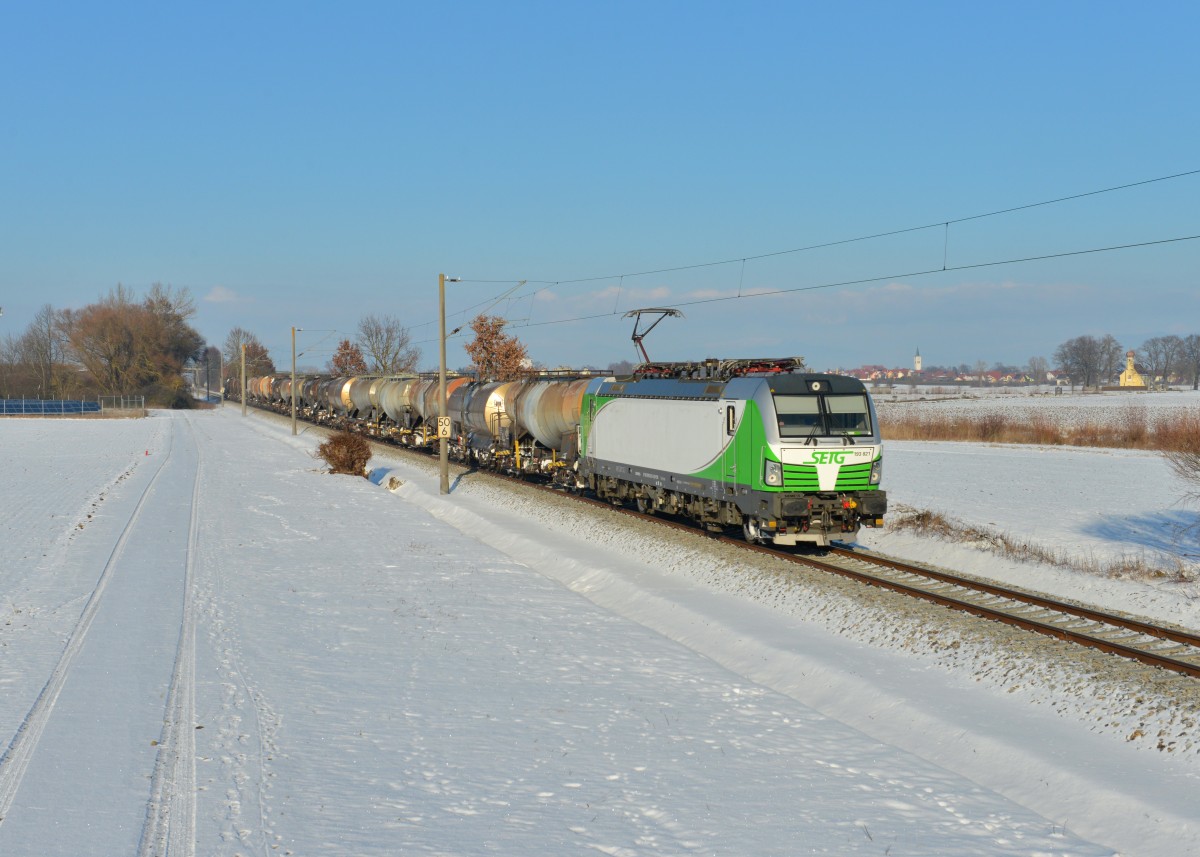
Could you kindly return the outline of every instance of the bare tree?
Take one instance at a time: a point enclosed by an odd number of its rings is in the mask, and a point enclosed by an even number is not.
[[[30,368],[36,376],[38,383],[38,396],[44,398],[56,398],[60,396],[66,361],[66,338],[63,326],[63,314],[47,303],[37,313],[24,333],[17,342],[17,346],[20,362]]]
[[[203,338],[186,323],[187,305],[186,290],[179,296],[158,288],[144,301],[136,302],[132,293],[120,284],[98,302],[77,311],[65,311],[63,325],[73,354],[86,369],[102,392],[113,394],[142,393],[171,406],[188,406],[181,373],[184,363],[198,354],[203,347]]]
[[[392,315],[367,315],[362,318],[358,327],[357,343],[364,357],[369,358],[371,372],[382,374],[403,374],[415,372],[421,351],[412,344],[409,331]]]
[[[1126,366],[1125,351],[1117,340],[1111,334],[1107,334],[1098,341],[1098,383],[1115,381]]]
[[[1046,383],[1049,366],[1048,363],[1044,357],[1036,356],[1029,359],[1028,366],[1028,373],[1035,383],[1042,384]]]
[[[230,380],[240,378],[241,366],[241,346],[246,345],[246,369],[247,377],[261,376],[275,374],[276,368],[266,348],[255,335],[238,326],[232,329],[226,337],[222,351],[224,358],[224,376]]]
[[[1191,449],[1167,451],[1164,455],[1167,461],[1178,477],[1190,486],[1185,495],[1185,499],[1192,502],[1200,502],[1200,450]]]
[[[470,324],[476,338],[464,347],[473,362],[473,368],[478,379],[484,381],[501,381],[514,380],[527,376],[531,367],[525,345],[515,337],[502,333],[507,320],[500,317],[480,314]]]
[[[133,393],[143,380],[142,371],[146,364],[137,348],[138,335],[133,322],[137,311],[131,294],[119,284],[103,300],[77,311],[68,311],[66,322],[72,351],[102,391],[107,394]]]
[[[17,397],[23,397],[30,382],[28,367],[22,362],[21,347],[17,338],[10,334],[0,340],[0,395],[6,398]]]
[[[184,287],[178,289],[155,282],[151,287],[144,302],[147,309],[160,317],[169,319],[174,323],[187,322],[196,312],[196,306],[188,288]]]
[[[1054,358],[1059,368],[1066,372],[1071,377],[1072,387],[1078,383],[1085,388],[1095,384],[1101,369],[1101,342],[1090,335],[1083,335],[1064,342],[1056,349]]]
[[[984,386],[985,378],[985,374],[987,371],[987,363],[982,360],[977,360],[973,370],[977,380],[977,385],[981,387]]]
[[[1139,355],[1153,378],[1162,378],[1163,382],[1168,384],[1170,376],[1182,359],[1185,348],[1184,340],[1176,335],[1149,338],[1139,350]]]
[[[1192,334],[1182,339],[1182,348],[1180,360],[1180,368],[1185,380],[1190,380],[1193,390],[1200,389],[1200,335]]]

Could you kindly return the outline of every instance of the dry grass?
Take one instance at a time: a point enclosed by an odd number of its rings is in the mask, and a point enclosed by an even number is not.
[[[1152,562],[1143,557],[1127,556],[1109,560],[1075,556],[997,531],[966,524],[930,510],[909,509],[889,519],[888,528],[897,531],[910,531],[919,535],[979,548],[1016,561],[1041,563],[1068,570],[1111,579],[1150,580],[1167,580],[1180,583],[1195,582],[1200,576],[1200,569],[1174,557],[1161,557],[1159,562]]]
[[[320,444],[314,456],[327,463],[330,473],[355,475],[363,477],[367,477],[367,464],[371,456],[371,450],[368,441],[360,435],[347,431],[340,431],[333,434]]]
[[[947,419],[944,415],[912,413],[900,414],[880,421],[884,438],[891,440],[936,440],[1102,447],[1178,452],[1200,449],[1200,413],[1185,413],[1150,419],[1143,408],[1129,408],[1119,420],[1089,421],[1073,425],[1057,422],[1050,414],[1022,420],[996,412],[967,417],[958,416]]]

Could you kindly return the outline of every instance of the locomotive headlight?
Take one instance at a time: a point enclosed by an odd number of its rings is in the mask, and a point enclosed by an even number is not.
[[[782,463],[773,461],[766,461],[764,471],[764,481],[766,485],[779,487],[783,485]]]
[[[870,477],[870,484],[875,485],[880,484],[882,473],[882,460],[881,458],[874,461],[871,468]]]

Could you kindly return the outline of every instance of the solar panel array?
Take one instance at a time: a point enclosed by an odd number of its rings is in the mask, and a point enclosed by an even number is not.
[[[98,413],[101,409],[99,402],[92,401],[70,400],[8,399],[0,399],[0,415],[63,415],[93,413]]]

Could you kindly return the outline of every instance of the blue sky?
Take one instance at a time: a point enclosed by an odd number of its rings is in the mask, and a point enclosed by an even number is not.
[[[323,364],[330,344],[368,313],[396,315],[423,341],[425,367],[436,365],[437,272],[465,278],[447,288],[451,328],[523,279],[531,281],[495,307],[544,365],[601,365],[633,356],[627,309],[733,298],[683,307],[686,318],[665,320],[646,341],[653,358],[801,355],[818,368],[908,364],[919,346],[927,364],[1022,363],[1081,333],[1112,333],[1128,348],[1154,335],[1200,333],[1200,241],[912,276],[929,270],[1200,234],[1200,175],[823,250],[749,257],[929,224],[1200,169],[1198,3],[818,3],[50,3],[5,5],[0,12],[0,335],[21,332],[40,305],[83,306],[119,282],[141,291],[155,281],[190,289],[200,306],[194,324],[214,344],[239,325],[257,334],[284,364],[292,325],[300,326],[301,363]],[[860,280],[872,282],[765,296],[756,294]],[[725,264],[638,276],[622,275],[726,260]],[[451,341],[450,366],[466,364],[461,338]]]

